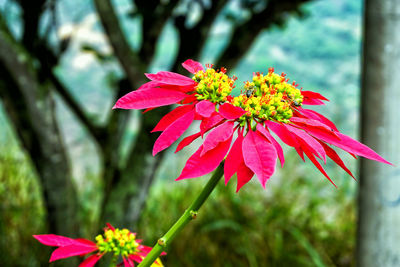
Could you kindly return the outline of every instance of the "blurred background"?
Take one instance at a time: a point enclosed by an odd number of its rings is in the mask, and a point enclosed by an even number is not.
[[[188,75],[179,65],[188,58],[228,68],[229,74],[238,76],[237,93],[244,81],[252,78],[252,72],[265,72],[273,66],[277,73],[284,72],[307,90],[318,91],[332,101],[315,109],[334,121],[342,132],[358,139],[360,128],[360,97],[363,1],[359,0],[263,0],[223,0],[219,1],[157,0],[136,1],[132,0],[0,0],[0,266],[47,266],[51,250],[32,239],[32,234],[49,233],[93,239],[107,222],[136,231],[145,245],[152,246],[180,215],[207,181],[206,177],[175,182],[186,160],[195,150],[196,144],[175,155],[174,147],[153,158],[150,150],[158,134],[149,133],[168,108],[160,109],[143,114],[137,111],[110,110],[117,98],[147,82],[143,73],[169,70]],[[197,220],[187,226],[168,250],[163,262],[167,266],[355,266],[357,221],[357,188],[359,184],[334,164],[327,163],[327,171],[339,188],[334,187],[309,162],[303,163],[294,151],[286,149],[286,167],[277,171],[264,191],[255,179],[236,194],[234,178],[226,187],[221,183],[202,209]],[[360,177],[357,161],[347,154],[340,153],[356,177]],[[394,161],[377,142],[373,148]],[[74,266],[65,261],[56,266]]]

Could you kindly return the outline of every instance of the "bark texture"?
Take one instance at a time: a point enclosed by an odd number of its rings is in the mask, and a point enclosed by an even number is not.
[[[362,141],[398,167],[393,167],[367,160],[361,159],[361,165],[359,197],[359,217],[358,234],[357,265],[361,267],[373,267],[380,266],[389,267],[400,266],[400,231],[398,227],[400,223],[400,170],[398,166],[400,159],[400,139],[398,135],[400,128],[400,107],[399,103],[400,97],[399,85],[400,81],[400,0],[367,0],[365,7],[363,65],[361,111],[361,129]]]

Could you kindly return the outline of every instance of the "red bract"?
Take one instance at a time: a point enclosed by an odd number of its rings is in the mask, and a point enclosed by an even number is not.
[[[82,267],[89,267],[94,266],[101,257],[108,252],[112,253],[116,257],[121,256],[123,260],[122,264],[126,267],[130,267],[134,266],[134,262],[140,263],[146,256],[150,252],[151,248],[140,244],[141,240],[136,239],[136,234],[126,229],[116,229],[109,224],[107,226],[104,230],[104,236],[100,235],[96,237],[96,243],[86,239],[74,239],[62,236],[52,234],[38,235],[32,236],[44,245],[58,247],[58,248],[54,250],[50,258],[50,262],[74,256],[83,256],[91,253],[96,252],[85,259],[79,266]],[[157,259],[156,264],[162,266],[161,262]],[[116,247],[117,251],[112,250]]]
[[[153,74],[145,74],[151,81],[143,85],[135,91],[129,93],[118,100],[113,108],[132,109],[151,109],[157,107],[174,104],[183,104],[183,106],[179,106],[163,117],[152,132],[161,131],[162,133],[154,144],[153,155],[167,148],[183,134],[195,119],[200,119],[210,118],[215,112],[217,104],[226,101],[226,98],[230,93],[233,87],[234,79],[229,78],[225,73],[225,68],[218,72],[210,66],[206,69],[198,62],[188,59],[181,65],[195,76],[192,79],[176,73],[163,71]]]
[[[271,69],[266,77],[258,73],[253,77],[253,82],[247,82],[244,89],[240,95],[230,99],[228,103],[224,103],[213,116],[218,117],[218,124],[213,127],[198,150],[189,160],[177,180],[199,176],[213,171],[226,156],[224,168],[225,180],[227,184],[233,175],[237,173],[237,191],[256,174],[258,179],[263,187],[274,172],[277,159],[284,165],[284,157],[282,147],[271,133],[273,133],[287,145],[294,148],[304,161],[306,155],[328,180],[334,184],[318,160],[319,159],[326,164],[326,157],[330,158],[350,175],[354,177],[334,150],[329,145],[333,145],[346,151],[353,155],[357,155],[388,164],[391,164],[371,149],[357,141],[339,132],[333,123],[317,112],[302,108],[304,104],[315,105],[323,104],[322,100],[328,100],[320,94],[309,91],[301,91],[294,85],[288,84],[284,75],[276,75]],[[237,131],[237,137],[229,151],[227,148],[233,135],[233,131]],[[195,134],[185,146],[201,135]]]
[[[182,104],[163,117],[153,131],[162,131],[153,148],[153,155],[167,148],[182,135],[194,120],[200,120],[200,128],[199,132],[185,138],[179,143],[176,152],[191,144],[196,139],[208,133],[199,149],[190,157],[177,180],[197,177],[211,172],[226,158],[224,170],[226,184],[236,172],[238,178],[237,191],[256,174],[258,179],[263,187],[274,172],[277,158],[279,158],[282,168],[285,161],[282,147],[273,136],[280,138],[283,143],[294,148],[304,161],[307,156],[328,180],[332,182],[319,160],[326,165],[326,157],[330,158],[350,175],[353,176],[330,144],[349,152],[353,156],[357,155],[388,164],[388,162],[371,149],[357,141],[339,132],[333,122],[315,111],[303,108],[304,105],[323,105],[328,99],[316,92],[300,90],[294,82],[290,84],[285,74],[277,75],[271,67],[268,74],[255,73],[251,82],[246,82],[239,96],[234,97],[230,95],[235,80],[225,75],[226,70],[216,71],[210,66],[205,70],[200,63],[188,59],[182,65],[195,76],[191,79],[176,73],[162,72],[146,75],[151,81],[118,100],[114,108],[131,108],[140,109],[172,104]]]

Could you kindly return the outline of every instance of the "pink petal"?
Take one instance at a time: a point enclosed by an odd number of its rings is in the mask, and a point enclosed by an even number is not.
[[[70,245],[62,247],[57,248],[51,255],[50,262],[57,260],[74,256],[83,255],[93,252],[97,250],[98,250],[97,246],[81,245],[77,245],[73,244],[75,245]]]
[[[202,135],[201,134],[200,132],[198,133],[196,133],[185,138],[179,143],[175,152],[176,153],[183,149],[185,147],[189,145],[195,140]]]
[[[212,131],[208,134],[203,144],[203,149],[201,153],[201,157],[202,156],[209,151],[215,148],[218,144],[227,140],[232,137],[233,131],[234,122],[230,121],[228,121],[218,126]]]
[[[336,131],[338,131],[334,123],[322,115],[312,110],[301,108],[300,107],[299,112],[307,117],[312,119],[321,121],[321,122],[330,127]]]
[[[277,154],[275,149],[273,145],[265,140],[263,136],[262,137],[260,133],[250,130],[244,138],[242,146],[243,155],[246,166],[254,172],[261,183],[264,189],[265,188],[267,180],[271,177],[274,172],[277,158]]]
[[[61,247],[70,245],[76,243],[76,242],[74,239],[62,236],[51,234],[46,234],[42,235],[33,235],[33,237],[39,241],[41,243],[48,246],[57,246]]]
[[[249,182],[254,175],[254,172],[247,167],[244,162],[243,160],[239,165],[237,171],[237,186],[236,193],[247,183]]]
[[[143,111],[142,110],[142,114],[144,114],[155,109],[156,108],[148,108]]]
[[[183,93],[188,93],[194,91],[195,89],[196,84],[186,85],[185,86],[173,85],[161,83],[159,83],[160,85],[160,87],[171,90],[176,91],[185,92]]]
[[[313,132],[317,131],[324,135],[328,135],[339,140],[341,140],[340,139],[334,130],[328,126],[319,121],[311,119],[306,118],[292,117],[290,120],[295,126],[307,131],[311,131]]]
[[[392,164],[383,158],[373,150],[367,146],[355,140],[350,137],[339,132],[335,132],[339,136],[340,140],[339,140],[322,135],[314,133],[311,134],[313,135],[321,140],[336,146],[350,153],[365,157],[366,158],[384,163],[391,165],[393,165]]]
[[[165,71],[161,71],[156,74],[145,74],[147,78],[151,79],[150,80],[159,82],[172,85],[185,86],[192,85],[196,83],[196,82],[189,78],[185,76],[176,73]]]
[[[162,87],[164,84],[159,82],[151,81],[149,82],[148,82],[142,85],[137,89],[135,90],[137,91],[142,90],[146,90],[154,88]]]
[[[311,119],[309,118],[293,117],[289,120],[293,123],[303,126],[317,127],[327,131],[328,132],[332,132],[332,128],[317,120]],[[334,132],[333,135],[335,135]]]
[[[301,93],[304,97],[304,99],[318,99],[328,101],[330,100],[324,97],[324,96],[319,93],[311,91],[301,91]]]
[[[303,150],[301,146],[299,146],[295,147],[295,149],[296,151],[303,161],[304,163],[305,161]]]
[[[298,129],[289,125],[285,125],[286,128],[294,134],[301,140],[304,141],[302,144],[310,149],[315,154],[326,162],[326,155],[325,151],[320,143],[306,132]]]
[[[134,264],[131,259],[123,257],[123,259],[124,267],[134,267]]]
[[[279,159],[281,163],[281,167],[283,167],[285,161],[283,151],[281,146],[280,145],[273,137],[269,132],[269,131],[264,128],[261,124],[257,124],[257,130],[274,146],[277,153]]]
[[[208,118],[206,118],[202,119],[202,121],[200,125],[200,131],[202,136],[208,131],[223,121],[224,119],[219,113],[215,112]]]
[[[90,246],[97,246],[95,245],[97,244],[92,241],[86,239],[80,238],[76,239],[75,240],[76,243],[74,244],[78,244]]]
[[[213,112],[215,112],[215,103],[213,103],[209,101],[203,100],[196,104],[196,110],[197,114],[201,115],[203,117],[210,117]]]
[[[153,156],[154,156],[159,152],[167,148],[168,147],[180,137],[186,130],[190,125],[194,119],[194,110],[192,110],[187,113],[178,119],[169,126],[168,127],[158,138],[155,142],[153,149]]]
[[[153,88],[151,89],[145,89],[131,92],[120,98],[112,109],[118,108],[125,109],[142,109],[163,106],[177,103],[188,96],[184,93],[163,88]]]
[[[97,262],[103,255],[104,254],[95,254],[90,256],[81,263],[80,263],[79,267],[93,267]]]
[[[290,131],[283,125],[282,124],[271,121],[265,121],[267,127],[273,131],[283,142],[289,146],[294,147],[298,146],[298,143],[296,139]]]
[[[244,162],[242,151],[243,133],[239,132],[237,138],[233,144],[229,152],[225,161],[224,168],[225,185],[226,184],[227,184],[233,175],[236,173],[240,163]]]
[[[305,105],[325,105],[325,103],[318,99],[316,99],[304,98],[302,104]]]
[[[106,229],[108,228],[109,229],[113,231],[115,231],[115,229],[110,223],[106,223],[107,228]]]
[[[184,106],[179,106],[167,114],[160,120],[156,126],[152,131],[152,132],[163,131],[174,122],[188,112],[193,109],[193,105],[182,105]]]
[[[318,169],[336,188],[337,186],[335,184],[328,175],[324,169],[318,161],[317,161],[312,152],[305,147],[303,147],[304,151],[304,152],[307,156]]]
[[[139,263],[143,261],[143,258],[137,255],[133,254],[134,255],[130,255],[129,258],[133,261],[137,261],[135,262]]]
[[[201,63],[198,62],[191,59],[189,59],[182,63],[182,66],[191,73],[194,74],[199,71],[204,69]]]
[[[246,113],[246,111],[239,107],[233,106],[233,105],[229,103],[225,103],[219,107],[219,113],[225,118],[230,120],[234,120],[241,117],[242,116]]]
[[[197,99],[195,95],[189,95],[180,103],[183,104],[187,104],[192,103],[197,101]]]
[[[230,139],[217,145],[214,149],[209,151],[202,156],[200,156],[202,150],[204,149],[202,145],[188,160],[185,166],[180,175],[176,180],[180,180],[182,179],[198,177],[206,174],[212,171],[217,168],[217,167],[224,158],[230,147],[232,136]]]
[[[321,144],[324,148],[328,157],[332,159],[332,160],[344,170],[352,177],[355,179],[355,178],[349,169],[347,168],[342,160],[336,152],[335,150],[334,150],[326,144],[320,141]]]

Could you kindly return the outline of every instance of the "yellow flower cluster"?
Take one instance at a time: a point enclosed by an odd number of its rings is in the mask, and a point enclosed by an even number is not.
[[[201,70],[195,73],[194,77],[192,79],[198,83],[196,87],[196,93],[195,95],[198,100],[208,100],[214,103],[217,103],[226,101],[226,98],[231,92],[234,87],[234,83],[237,78],[232,78],[228,77],[225,73],[227,69],[221,68],[220,72],[212,68],[211,64],[205,71]]]
[[[97,248],[98,246],[100,252],[105,252],[103,253],[112,252],[116,256],[120,255],[126,257],[133,254],[137,251],[136,248],[140,245],[136,240],[136,234],[132,233],[127,229],[121,229],[123,230],[117,229],[113,230],[109,229],[105,230],[104,235],[98,235],[96,238],[97,244]]]
[[[280,75],[273,72],[273,69],[270,69],[268,74],[264,76],[263,74],[257,73],[253,77],[253,81],[251,82],[247,81],[244,86],[244,91],[238,96],[233,98],[231,101],[234,106],[241,107],[248,112],[240,119],[245,120],[249,118],[257,118],[263,120],[273,120],[287,123],[289,119],[293,116],[293,108],[302,105],[303,97],[299,89],[298,90],[294,84],[288,84],[284,74]]]

